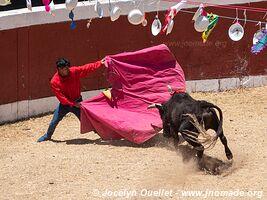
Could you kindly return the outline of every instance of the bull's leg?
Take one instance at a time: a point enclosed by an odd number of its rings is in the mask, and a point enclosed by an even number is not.
[[[219,120],[216,114],[215,110],[211,109],[209,110],[212,111],[208,113],[204,116],[205,126],[205,130],[212,129],[216,132],[218,130],[219,124]],[[233,157],[232,153],[228,146],[226,137],[225,136],[223,132],[223,130],[220,136],[220,139],[223,145],[224,145],[226,157],[228,158],[228,160],[232,159]]]
[[[163,136],[169,138],[172,136],[171,133],[170,124],[168,122],[164,122],[163,120]]]
[[[179,136],[177,131],[176,133],[172,126],[170,126],[170,132],[173,138],[174,146],[177,147],[179,143]]]
[[[196,142],[193,142],[190,137],[190,140],[187,135],[185,138],[185,139],[189,144],[193,146],[193,147],[196,151],[196,155],[199,161],[202,159],[204,152],[204,146]]]
[[[225,153],[228,160],[231,160],[233,157],[233,155],[227,144],[227,140],[223,133],[222,134],[220,137],[220,139],[225,148]]]
[[[166,119],[163,123],[163,136],[168,138],[173,137],[174,141],[174,146],[177,147],[179,143],[179,138],[178,133],[175,132],[171,125],[171,124],[168,123]]]
[[[184,120],[181,124],[179,130],[179,131],[183,136],[186,141],[191,145],[192,145],[197,152],[197,154],[196,155],[199,161],[202,159],[204,151],[204,146],[197,142],[197,139],[198,135],[194,135],[190,132],[187,131],[191,131],[197,133],[198,131],[192,124],[190,121],[191,120]]]

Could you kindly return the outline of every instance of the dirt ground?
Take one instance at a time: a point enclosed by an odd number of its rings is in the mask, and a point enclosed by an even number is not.
[[[222,144],[219,140],[214,148],[205,152],[205,163],[209,166],[217,166],[220,171],[220,175],[211,175],[207,171],[199,170],[193,158],[194,151],[185,142],[179,145],[178,149],[174,147],[172,141],[166,139],[159,135],[142,145],[136,145],[124,140],[116,141],[103,141],[93,132],[82,135],[79,132],[79,121],[71,114],[65,117],[57,128],[52,141],[37,143],[36,141],[46,130],[51,119],[52,115],[31,119],[24,121],[0,126],[0,199],[127,199],[186,199],[267,199],[267,158],[267,141],[266,137],[267,131],[267,87],[261,87],[250,89],[242,89],[217,93],[193,93],[192,96],[198,99],[205,99],[220,106],[224,114],[224,131],[234,156],[233,162],[227,161]],[[185,197],[183,191],[203,191],[200,197]],[[222,191],[231,192],[234,197],[221,196]]]

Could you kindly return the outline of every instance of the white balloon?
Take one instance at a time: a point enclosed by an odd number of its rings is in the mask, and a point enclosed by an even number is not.
[[[121,9],[117,6],[114,6],[111,11],[110,14],[111,21],[115,21],[119,18],[121,13]]]
[[[151,26],[151,31],[154,36],[156,36],[160,33],[162,26],[162,25],[159,19],[158,20],[158,16],[156,16]]]
[[[142,12],[138,9],[134,9],[130,11],[128,15],[128,20],[131,24],[135,25],[139,25],[144,20],[144,16]]]
[[[77,6],[78,0],[66,0],[65,3],[66,7],[68,10],[72,10]]]
[[[201,16],[203,15],[199,16],[196,20],[194,24],[194,27],[197,32],[203,32],[208,28],[209,24],[209,19],[205,16]]]
[[[231,40],[236,41],[238,41],[242,39],[244,35],[244,29],[238,22],[233,24],[232,24],[229,29],[228,32],[228,34]]]

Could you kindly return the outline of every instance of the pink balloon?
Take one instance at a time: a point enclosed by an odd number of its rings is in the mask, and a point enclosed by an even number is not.
[[[49,4],[48,6],[45,6],[46,13],[47,12],[51,11],[50,10]]]
[[[46,13],[47,12],[51,11],[50,10],[50,5],[49,7],[50,1],[51,0],[42,0],[42,1],[45,6]]]

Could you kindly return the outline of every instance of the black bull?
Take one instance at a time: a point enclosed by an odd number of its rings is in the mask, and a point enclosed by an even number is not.
[[[222,125],[223,121],[223,117],[221,109],[217,106],[213,104],[206,101],[201,101],[193,99],[188,93],[178,93],[174,93],[170,99],[166,102],[162,104],[152,104],[147,108],[158,108],[163,124],[163,135],[166,137],[172,137],[176,140],[177,144],[179,140],[178,131],[182,135],[185,140],[197,150],[197,155],[201,160],[205,148],[201,142],[198,142],[198,136],[201,131],[193,122],[192,116],[194,116],[198,124],[205,130],[211,129],[216,132],[216,136],[214,138],[215,143],[218,137],[219,137],[225,149],[226,156],[229,160],[233,158],[232,153],[227,144],[227,140],[224,135]],[[220,120],[215,110],[216,109],[219,113]]]

